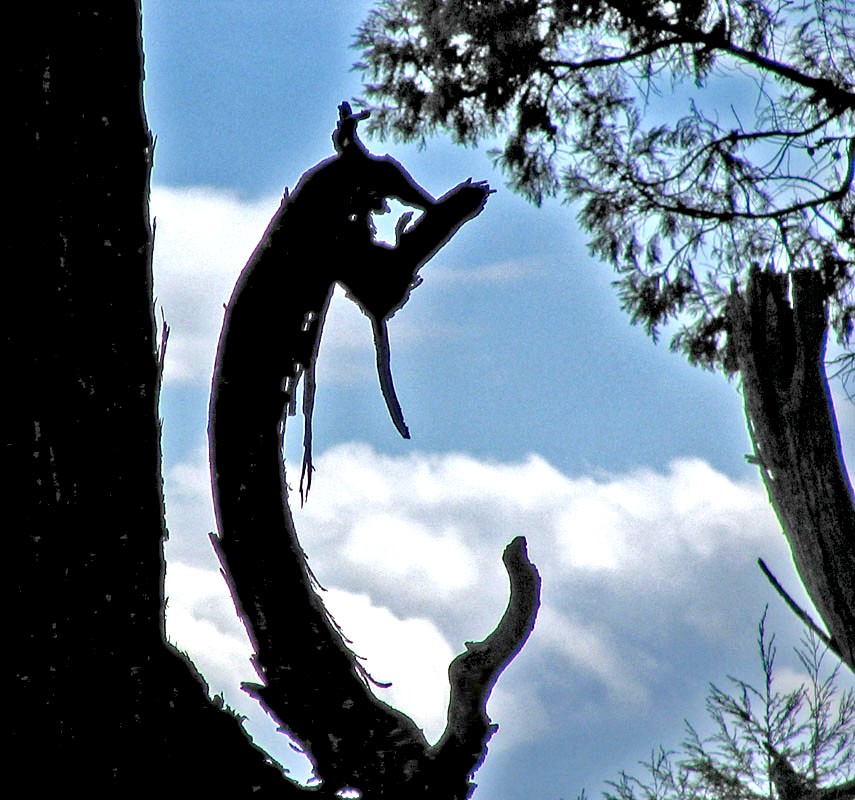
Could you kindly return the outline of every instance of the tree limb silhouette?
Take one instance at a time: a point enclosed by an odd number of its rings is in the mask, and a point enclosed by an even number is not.
[[[238,281],[227,308],[215,368],[208,422],[213,490],[219,534],[210,534],[237,608],[252,641],[259,683],[243,686],[305,748],[323,785],[304,790],[328,797],[345,787],[357,788],[363,795],[466,798],[473,789],[467,778],[481,762],[492,728],[484,729],[486,699],[497,676],[518,651],[532,629],[539,600],[539,576],[525,554],[524,539],[515,539],[506,551],[505,562],[512,585],[510,606],[494,634],[455,661],[449,723],[454,732],[432,749],[415,723],[371,694],[368,677],[322,603],[295,530],[287,498],[281,442],[300,378],[304,376],[304,491],[311,485],[311,426],[315,370],[324,319],[336,282],[372,321],[380,382],[393,421],[401,434],[408,434],[390,378],[387,321],[408,299],[420,269],[465,222],[480,214],[491,190],[485,182],[465,181],[435,200],[391,156],[373,157],[359,140],[355,126],[366,114],[353,115],[347,102],[341,105],[333,142],[338,153],[305,173],[292,193],[286,195]],[[409,217],[398,223],[396,247],[374,242],[370,213],[385,209],[388,196],[424,210],[422,217],[408,229]],[[468,759],[450,759],[451,740],[479,743]],[[472,681],[472,657],[477,650],[482,679]]]

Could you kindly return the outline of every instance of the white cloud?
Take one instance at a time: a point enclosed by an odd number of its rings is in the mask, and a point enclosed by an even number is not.
[[[649,700],[649,692],[640,677],[650,677],[656,662],[650,658],[645,659],[638,653],[632,661],[632,670],[621,669],[620,665],[627,661],[616,658],[616,645],[607,632],[578,620],[574,620],[554,606],[546,606],[539,613],[537,625],[538,639],[541,647],[553,651],[558,657],[571,663],[574,668],[605,684],[615,696],[625,703],[644,704]]]
[[[584,713],[603,715],[594,698],[602,695],[623,712],[644,713],[669,682],[669,637],[690,636],[694,646],[715,648],[731,640],[734,614],[753,623],[762,608],[763,586],[753,562],[757,554],[786,570],[786,548],[760,483],[734,482],[698,459],[677,460],[663,473],[639,469],[628,474],[573,478],[534,454],[520,463],[488,462],[458,453],[384,456],[363,443],[337,446],[316,457],[317,473],[307,506],[292,510],[313,571],[326,588],[325,601],[375,679],[394,682],[384,696],[411,715],[433,740],[443,728],[447,699],[447,665],[465,641],[484,638],[499,620],[507,601],[507,577],[501,564],[502,549],[515,535],[524,534],[543,579],[543,604],[530,641],[499,682],[490,709],[512,710],[496,746],[507,747],[554,729],[568,709],[557,707],[551,692],[559,690]],[[170,580],[170,634],[191,651],[224,643],[210,667],[220,680],[236,681],[246,668],[248,653],[240,652],[224,622],[231,604],[220,577],[200,578],[187,564],[170,566],[182,580]],[[178,465],[167,474],[168,515],[174,540],[188,535],[202,543],[211,518],[208,475],[200,449],[196,464]],[[746,585],[759,587],[747,602]]]
[[[771,529],[768,524],[757,528],[751,515],[766,503],[758,486],[735,483],[700,459],[682,459],[672,462],[666,475],[640,468],[629,475],[566,482],[559,496],[563,499],[557,538],[564,565],[579,568],[625,569],[627,564],[644,567],[647,576],[671,572],[675,562],[685,559],[707,559],[728,540],[755,541]]]
[[[332,589],[322,594],[324,602],[335,620],[356,644],[355,651],[362,659],[371,675],[376,681],[393,684],[388,688],[374,687],[375,694],[391,705],[405,709],[422,727],[429,741],[436,742],[444,729],[448,695],[448,684],[445,675],[448,665],[455,655],[455,651],[430,619],[416,617],[401,619],[382,606],[375,605],[367,595]]]
[[[402,520],[399,515],[387,513],[366,516],[356,521],[349,535],[344,551],[348,561],[366,573],[392,576],[396,580],[408,579],[428,585],[444,594],[461,591],[472,586],[477,578],[477,566],[472,559],[470,550],[462,540],[458,532],[452,529],[438,530],[432,529],[427,521]]]
[[[487,705],[487,711],[494,723],[498,725],[498,730],[490,741],[489,746],[490,753],[505,752],[519,745],[533,742],[553,734],[554,719],[545,702],[534,685],[518,680],[513,683],[513,691],[504,688],[508,681],[506,671],[504,682],[502,678],[494,688]]]
[[[191,655],[194,662],[213,687],[236,687],[243,681],[258,681],[247,657],[249,640],[225,586],[223,577],[216,571],[192,566],[181,562],[174,562],[168,565],[166,582],[168,633],[170,640]],[[173,596],[180,597],[180,602],[171,602]]]
[[[760,484],[736,483],[698,459],[675,460],[665,475],[641,468],[627,475],[570,478],[535,454],[516,464],[481,461],[463,454],[382,456],[363,444],[337,446],[320,457],[311,499],[296,516],[304,520],[308,536],[316,537],[335,548],[336,563],[368,562],[372,556],[366,550],[372,537],[383,563],[392,558],[396,568],[379,570],[393,581],[392,574],[409,576],[416,562],[431,585],[440,589],[439,579],[428,579],[434,558],[444,564],[446,590],[478,585],[478,572],[497,559],[497,549],[517,533],[525,533],[534,552],[540,551],[559,581],[571,574],[617,573],[621,582],[640,582],[681,572],[675,566],[703,562],[724,548],[753,547],[774,534],[775,524]],[[455,582],[454,563],[475,576],[472,584]]]
[[[541,262],[534,259],[510,259],[504,261],[486,264],[476,267],[459,268],[439,267],[431,269],[431,280],[435,282],[454,283],[502,284],[529,278],[543,268]]]
[[[175,189],[155,185],[151,197],[152,213],[156,221],[154,260],[156,302],[164,308],[166,320],[171,329],[166,361],[165,380],[209,382],[215,350],[223,315],[223,305],[228,301],[236,279],[278,205],[277,198],[266,198],[252,203],[240,200],[234,192],[201,187]]]

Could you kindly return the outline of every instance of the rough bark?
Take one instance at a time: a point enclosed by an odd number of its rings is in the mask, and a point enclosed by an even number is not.
[[[7,410],[4,425],[7,573],[11,582],[13,637],[7,653],[16,678],[11,690],[3,786],[11,796],[54,796],[78,789],[92,797],[139,796],[145,792],[231,793],[241,797],[254,788],[286,788],[280,771],[249,743],[237,720],[209,702],[203,683],[182,657],[164,644],[162,538],[165,533],[160,473],[159,376],[153,309],[148,189],[152,144],[143,109],[139,3],[129,0],[22,5],[3,55],[12,61],[6,121],[6,175],[12,218],[4,230],[6,290],[4,307]]]
[[[852,490],[840,446],[840,439],[823,362],[828,328],[826,284],[823,273],[805,269],[786,274],[755,270],[742,293],[734,292],[729,303],[729,346],[741,376],[745,408],[756,459],[801,579],[845,663],[855,672],[855,511]]]

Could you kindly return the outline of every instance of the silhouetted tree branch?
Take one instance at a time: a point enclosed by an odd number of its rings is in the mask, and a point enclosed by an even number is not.
[[[386,322],[405,302],[418,281],[417,270],[467,221],[481,212],[490,191],[486,184],[465,181],[436,201],[393,158],[371,156],[356,136],[358,117],[343,103],[333,140],[338,153],[307,172],[283,201],[239,279],[228,305],[218,351],[211,398],[209,433],[213,484],[219,534],[211,537],[256,653],[254,661],[261,682],[244,687],[298,740],[312,760],[325,795],[352,786],[367,796],[466,798],[473,789],[467,778],[482,761],[492,729],[486,723],[484,708],[494,680],[530,634],[539,601],[539,577],[525,554],[524,539],[513,540],[504,558],[511,582],[510,606],[495,632],[453,663],[448,735],[433,749],[412,720],[374,697],[367,676],[318,596],[288,508],[282,447],[285,421],[300,379],[304,376],[304,476],[311,475],[311,422],[314,370],[325,316],[335,283],[341,283],[373,323],[381,384],[394,422],[402,434],[408,433],[390,382]],[[370,212],[383,209],[389,196],[419,207],[425,213],[411,228],[399,222],[397,246],[391,247],[374,242]]]

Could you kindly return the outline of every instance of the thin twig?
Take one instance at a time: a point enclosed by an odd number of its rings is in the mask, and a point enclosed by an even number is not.
[[[781,585],[766,565],[762,558],[758,558],[758,564],[765,575],[774,588],[795,614],[801,619],[803,623],[813,631],[822,642],[840,658],[843,658],[842,654],[831,637],[821,630],[807,612],[806,612],[795,602]]]

